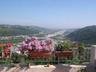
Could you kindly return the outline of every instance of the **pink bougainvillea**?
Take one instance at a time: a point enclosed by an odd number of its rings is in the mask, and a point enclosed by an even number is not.
[[[47,38],[44,40],[40,40],[36,37],[30,37],[26,39],[24,41],[18,45],[19,50],[23,52],[23,51],[30,50],[38,50],[39,51],[44,50],[53,51],[54,49],[54,44],[52,39],[48,38]]]

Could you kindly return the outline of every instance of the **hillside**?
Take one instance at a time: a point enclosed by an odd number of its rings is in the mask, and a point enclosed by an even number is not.
[[[64,31],[63,35],[66,36],[73,32],[77,30],[78,29],[74,28],[72,29],[65,29],[65,33]]]
[[[20,35],[24,35],[37,34],[41,32],[46,33],[50,31],[52,30],[50,30],[45,28],[34,26],[27,26],[13,25],[0,25],[0,36],[13,36]]]
[[[96,25],[92,26],[88,26],[77,30],[73,32],[66,36],[69,38],[74,41],[85,42],[83,43],[92,44],[96,44]]]

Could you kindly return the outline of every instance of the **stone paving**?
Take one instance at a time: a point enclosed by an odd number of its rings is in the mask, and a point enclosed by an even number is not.
[[[43,65],[36,65],[34,66],[30,66],[30,68],[24,67],[13,67],[7,68],[9,67],[1,67],[0,65],[0,72],[77,72],[80,68],[85,67],[87,66],[74,65],[50,65],[50,67],[46,67]]]

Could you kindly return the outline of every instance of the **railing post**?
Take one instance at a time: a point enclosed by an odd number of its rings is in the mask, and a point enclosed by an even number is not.
[[[90,63],[87,67],[88,72],[96,72],[96,45],[92,45],[90,55],[91,53],[90,62]]]
[[[90,62],[91,64],[95,65],[96,61],[96,45],[92,45],[91,51],[91,55]]]

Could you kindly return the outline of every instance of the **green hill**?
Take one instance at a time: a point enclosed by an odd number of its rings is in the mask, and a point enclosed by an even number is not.
[[[51,30],[45,28],[34,26],[28,26],[14,25],[2,25],[4,24],[0,25],[0,36],[13,36],[20,35],[24,35],[37,34],[41,32],[46,33]]]
[[[96,25],[92,26],[88,26],[77,30],[73,32],[66,36],[69,38],[74,41],[77,41],[89,44],[96,44]]]

